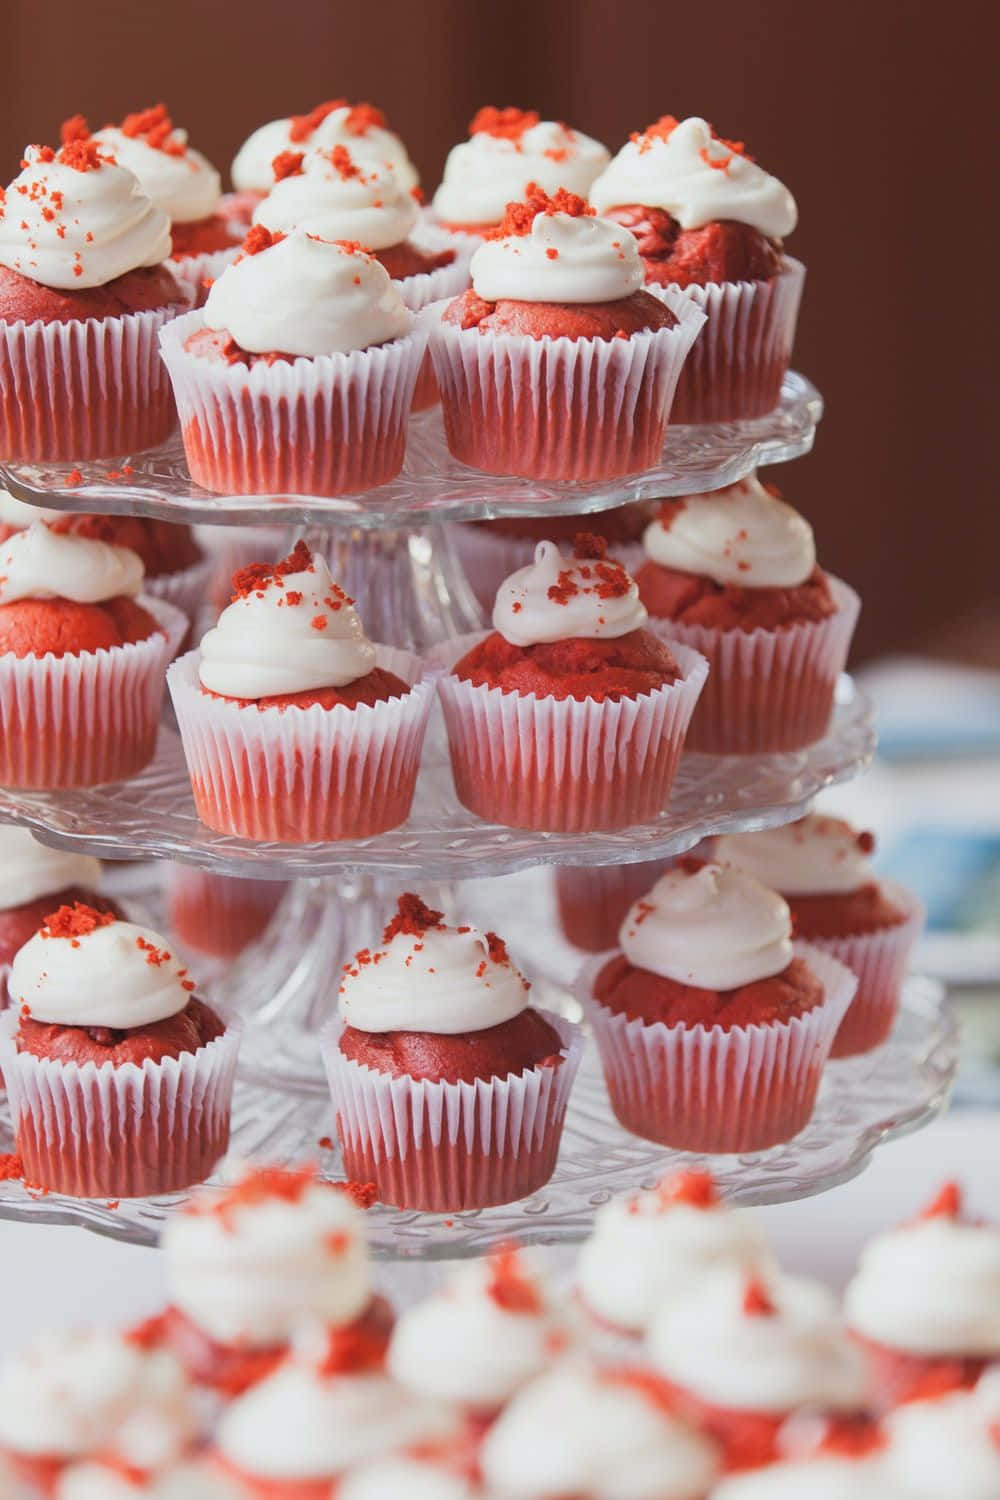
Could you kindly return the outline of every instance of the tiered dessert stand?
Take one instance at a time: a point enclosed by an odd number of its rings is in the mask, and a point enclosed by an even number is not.
[[[557,933],[549,867],[560,864],[598,866],[662,859],[687,850],[708,834],[776,825],[801,815],[819,791],[864,769],[875,749],[870,705],[845,677],[828,735],[806,751],[743,758],[684,755],[670,806],[655,822],[616,833],[542,834],[485,825],[455,799],[441,723],[432,722],[412,814],[405,826],[376,838],[328,845],[256,844],[210,832],[196,818],[180,743],[166,710],[155,760],[139,777],[120,785],[56,793],[0,790],[0,819],[26,824],[46,842],[116,860],[174,859],[228,875],[294,881],[267,935],[236,963],[206,976],[201,991],[239,1007],[248,1022],[233,1120],[233,1153],[271,1161],[319,1157],[332,1176],[340,1175],[315,1032],[334,1007],[340,961],[374,939],[398,891],[411,888],[502,932],[549,1006],[570,1011],[574,954]],[[137,514],[177,522],[292,528],[330,558],[335,577],[354,595],[371,638],[417,651],[485,624],[454,552],[450,523],[491,517],[594,512],[637,500],[709,490],[810,451],[822,409],[820,395],[803,377],[790,372],[777,411],[754,422],[671,428],[659,466],[639,476],[601,484],[561,485],[482,475],[450,459],[437,411],[413,418],[405,470],[393,484],[351,499],[214,496],[191,484],[179,438],[121,464],[7,466],[0,479],[21,500],[69,511]],[[815,1118],[794,1141],[757,1155],[707,1159],[726,1192],[738,1202],[774,1202],[820,1192],[860,1171],[879,1142],[930,1121],[947,1103],[957,1063],[955,1020],[940,988],[916,978],[907,983],[901,1017],[889,1042],[871,1055],[828,1065]],[[570,1105],[561,1157],[553,1182],[534,1197],[505,1207],[444,1217],[375,1206],[369,1214],[373,1250],[383,1258],[446,1258],[479,1253],[502,1241],[546,1243],[582,1238],[596,1207],[616,1192],[654,1184],[669,1167],[694,1160],[627,1134],[610,1113],[595,1054],[589,1047]],[[133,1242],[153,1242],[179,1197],[104,1203],[41,1194],[14,1182],[0,1184],[0,1216],[77,1224]],[[155,881],[140,876],[128,883],[155,905]],[[0,1127],[0,1150],[9,1149],[8,1119]]]

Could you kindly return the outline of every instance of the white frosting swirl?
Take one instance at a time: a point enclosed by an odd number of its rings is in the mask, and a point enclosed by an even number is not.
[[[97,859],[70,851],[52,848],[41,843],[25,828],[9,825],[0,825],[0,910],[7,910],[31,903],[48,894],[56,893],[72,886],[96,891],[101,877],[101,866]]]
[[[601,303],[623,299],[642,289],[645,272],[634,236],[620,226],[596,217],[544,212],[535,215],[529,233],[487,240],[475,251],[469,267],[475,293],[489,302],[505,299],[551,303]]]
[[[337,1491],[337,1500],[452,1500],[483,1500],[482,1492],[471,1481],[428,1460],[402,1456],[382,1458],[357,1469],[343,1480]]]
[[[179,1363],[164,1350],[144,1350],[114,1331],[96,1330],[44,1334],[0,1370],[0,1446],[23,1456],[75,1459],[109,1451],[131,1467],[153,1470],[180,1456],[195,1437],[199,1420],[191,1388]]]
[[[344,1326],[362,1315],[374,1295],[362,1216],[343,1192],[321,1181],[305,1182],[297,1196],[285,1192],[254,1196],[250,1202],[229,1201],[229,1192],[201,1192],[188,1210],[171,1217],[162,1238],[170,1301],[219,1344],[269,1348],[289,1342],[298,1328],[315,1319],[327,1326]]]
[[[295,356],[310,357],[352,352],[397,339],[409,333],[414,322],[386,269],[368,255],[296,231],[260,252],[242,256],[215,279],[203,310],[206,327],[228,331],[239,346],[251,353],[280,352]]]
[[[128,548],[70,533],[55,533],[43,522],[37,521],[26,530],[15,533],[0,545],[0,605],[26,599],[47,600],[64,599],[83,604],[94,604],[122,596],[136,596],[142,587],[144,568],[139,555]]]
[[[786,186],[713,134],[711,126],[701,117],[690,117],[677,124],[668,134],[644,133],[626,143],[590,188],[590,200],[599,212],[635,204],[667,210],[684,230],[697,229],[713,221],[730,220],[748,224],[769,238],[782,238],[793,231],[797,222],[797,206]]]
[[[568,559],[553,541],[538,542],[533,562],[506,578],[497,592],[492,618],[495,629],[508,641],[520,647],[572,638],[603,639],[618,638],[645,625],[648,618],[636,585],[620,565],[606,559]],[[627,592],[620,594],[607,591],[609,577],[613,587],[618,579],[628,580]]]
[[[845,1292],[845,1317],[851,1329],[882,1344],[918,1355],[950,1357],[977,1356],[1000,1358],[1000,1227],[965,1222],[945,1214],[925,1218],[877,1237],[863,1250],[858,1271]]]
[[[551,196],[561,188],[585,197],[593,181],[611,159],[603,144],[558,122],[542,121],[528,127],[518,138],[493,134],[481,129],[451,149],[445,164],[443,179],[433,198],[433,212],[437,219],[454,224],[495,224],[503,220],[508,202],[523,200],[529,183],[535,182]]]
[[[319,150],[329,151],[338,145],[346,146],[355,160],[371,167],[392,166],[407,192],[419,183],[418,175],[400,138],[384,126],[369,124],[360,130],[348,128],[352,119],[351,106],[344,104],[329,112],[309,134],[292,139],[296,116],[274,121],[260,127],[243,143],[232,164],[231,175],[234,186],[238,191],[268,192],[274,185],[273,160],[285,151]]]
[[[910,1494],[889,1483],[882,1464],[876,1459],[853,1459],[833,1457],[820,1457],[811,1460],[779,1463],[728,1477],[712,1491],[712,1500],[915,1500]],[[936,1500],[946,1492],[951,1498],[952,1490],[934,1492]]]
[[[85,1462],[72,1465],[60,1475],[55,1492],[55,1500],[142,1500],[142,1496],[149,1500],[246,1500],[246,1488],[233,1482],[217,1469],[203,1463],[183,1463],[164,1472],[152,1474],[140,1479],[99,1462]]]
[[[48,148],[28,147],[25,167],[6,190],[6,204],[0,207],[0,263],[45,286],[66,290],[99,287],[134,269],[157,265],[172,253],[168,216],[148,199],[131,171],[102,157],[92,169],[81,171],[60,159],[71,147],[45,160]]]
[[[174,128],[167,141],[174,149],[169,151],[152,146],[142,135],[126,135],[119,126],[108,126],[93,134],[103,151],[135,175],[144,194],[175,223],[188,223],[206,219],[215,214],[221,195],[221,180],[219,174],[204,155],[189,146],[186,131]]]
[[[308,569],[279,577],[265,587],[235,599],[201,640],[200,682],[209,690],[234,699],[253,699],[350,684],[369,674],[376,664],[376,648],[366,635],[355,607],[334,583],[325,559],[314,555]]]
[[[331,161],[330,154],[311,151],[303,155],[302,171],[277,181],[255,211],[252,222],[265,225],[269,230],[286,232],[296,229],[327,239],[359,243],[368,250],[379,250],[405,242],[419,221],[420,211],[417,202],[391,169],[363,169],[353,164],[343,172]]]
[[[478,930],[436,927],[414,934],[398,932],[366,961],[349,964],[340,987],[340,1011],[346,1025],[372,1033],[406,1030],[452,1035],[487,1029],[513,1019],[527,1007],[529,984],[510,961],[491,958],[488,941]]]
[[[871,882],[874,876],[856,830],[843,820],[819,813],[811,813],[797,821],[781,827],[747,834],[724,835],[714,840],[713,857],[716,862],[736,869],[787,896],[822,894],[848,894]]]
[[[1000,1388],[996,1374],[985,1376],[976,1389],[907,1404],[896,1409],[886,1419],[889,1441],[883,1468],[888,1479],[898,1485],[906,1500],[996,1500],[1000,1493],[1000,1444],[997,1427],[1000,1420]]]
[[[760,1227],[744,1210],[730,1211],[722,1201],[705,1207],[675,1201],[655,1191],[614,1198],[598,1210],[590,1238],[582,1245],[576,1267],[576,1286],[588,1310],[601,1320],[632,1334],[646,1330],[655,1314],[672,1297],[685,1296],[692,1277],[709,1267],[731,1263],[746,1270],[768,1268],[773,1264]]]
[[[715,1445],[689,1428],[637,1388],[584,1367],[569,1365],[557,1368],[522,1389],[486,1435],[480,1455],[485,1481],[500,1494],[515,1496],[520,1500],[561,1500],[568,1496],[591,1500],[703,1500],[719,1468]]]
[[[193,988],[187,972],[162,938],[148,929],[129,922],[115,920],[73,937],[50,937],[38,932],[15,954],[8,983],[12,1003],[26,1005],[33,1020],[57,1025],[129,1029],[152,1024],[181,1012],[189,1002]]]
[[[648,894],[631,907],[619,932],[621,947],[630,964],[679,983],[723,992],[782,972],[792,960],[791,917],[787,902],[775,892],[736,871],[710,863],[691,873],[679,867],[665,872]]]
[[[723,1264],[687,1285],[683,1296],[671,1299],[653,1320],[647,1348],[652,1363],[667,1379],[712,1405],[728,1409],[783,1413],[811,1406],[836,1409],[859,1409],[863,1403],[864,1379],[862,1360],[840,1329],[834,1297],[820,1283],[778,1275],[750,1280],[742,1268]],[[771,1311],[751,1309],[746,1302],[756,1284],[770,1301]]]
[[[502,1298],[505,1256],[461,1267],[440,1291],[404,1312],[395,1325],[388,1358],[389,1371],[410,1390],[486,1413],[501,1408],[525,1382],[543,1371],[566,1339],[566,1329],[555,1308],[550,1305],[538,1278],[520,1266],[515,1273],[525,1284],[527,1301],[508,1305]]]
[[[63,513],[55,509],[37,506],[20,500],[11,495],[4,487],[0,486],[0,524],[20,530],[26,529],[37,521],[57,521]]]
[[[647,554],[656,564],[710,578],[719,584],[748,588],[796,587],[808,580],[817,562],[811,525],[789,505],[769,493],[755,476],[711,493],[688,496],[668,511],[666,520],[656,519],[645,529],[644,544]]]

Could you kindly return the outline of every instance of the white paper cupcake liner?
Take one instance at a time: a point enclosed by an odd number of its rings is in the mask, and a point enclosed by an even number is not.
[[[805,276],[804,264],[785,256],[782,270],[774,279],[680,287],[648,284],[646,289],[664,298],[672,293],[686,296],[707,314],[707,323],[683,368],[675,394],[672,419],[676,424],[703,423],[753,419],[767,414],[779,404],[783,378],[789,366]]]
[[[830,724],[837,678],[845,667],[861,603],[853,589],[832,575],[827,575],[836,607],[835,614],[819,622],[801,622],[774,630],[722,630],[650,616],[649,626],[672,647],[680,642],[700,652],[709,662],[710,672],[687,735],[687,749],[714,754],[765,753],[797,749],[823,738]]]
[[[190,652],[171,666],[168,681],[199,816],[209,828],[258,841],[323,842],[369,837],[405,823],[411,806],[429,714],[434,701],[437,673],[426,669],[418,656],[389,647],[377,646],[376,663],[412,685],[406,696],[358,707],[263,709],[203,693],[199,681],[200,652]]]
[[[174,606],[187,617],[190,626],[175,649],[174,655],[185,646],[201,613],[211,602],[211,588],[217,565],[213,557],[206,555],[189,567],[174,573],[151,576],[147,575],[144,580],[144,589],[147,594]]]
[[[206,301],[209,288],[207,284],[215,280],[227,267],[233,263],[242,250],[241,241],[234,241],[232,247],[189,256],[171,257],[167,263],[175,277],[190,293],[193,308],[201,308]]]
[[[156,620],[163,631],[137,643],[57,658],[51,654],[19,658],[10,653],[0,654],[0,786],[46,789],[95,785],[128,779],[144,767],[154,753],[167,666],[188,628],[188,618],[170,604],[144,595],[137,600]]]
[[[669,643],[682,676],[677,682],[638,697],[609,701],[539,698],[471,684],[446,672],[439,683],[457,798],[483,819],[508,826],[565,831],[591,831],[648,822],[666,807],[689,722],[708,673],[707,663],[696,651]],[[449,668],[484,636],[476,634],[453,641],[431,653],[431,660]]]
[[[345,1024],[338,1016],[321,1033],[321,1045],[336,1116],[345,1169],[350,1180],[374,1181],[380,1201],[406,1208],[445,1212],[482,1208],[527,1197],[549,1181],[556,1164],[567,1104],[584,1045],[578,1028],[559,1016],[538,1010],[561,1036],[564,1057],[560,1067],[534,1067],[519,1075],[453,1084],[382,1074],[343,1056],[338,1046]]]
[[[25,1179],[34,1186],[75,1197],[116,1198],[165,1193],[185,1188],[205,1179],[228,1148],[230,1110],[242,1025],[240,1019],[217,1010],[227,1029],[219,1038],[181,1057],[121,1066],[67,1063],[18,1051],[13,1040],[20,1019],[12,1010],[0,1016],[0,1067],[6,1080],[16,1138],[16,1149],[24,1164]]]
[[[924,927],[927,911],[916,893],[898,882],[882,878],[879,883],[889,900],[906,914],[905,920],[892,926],[871,932],[832,938],[808,936],[808,944],[831,955],[855,974],[858,982],[856,993],[838,1031],[831,1054],[835,1058],[854,1056],[871,1050],[886,1040],[890,1033],[899,1009],[902,984],[908,970],[911,953]]]
[[[177,419],[170,384],[159,355],[158,334],[186,308],[186,302],[154,310],[106,318],[53,323],[0,322],[0,458],[29,463],[45,461],[75,461],[125,455],[158,445],[171,433]]]
[[[820,1005],[787,1022],[731,1028],[651,1024],[617,1014],[594,999],[593,982],[612,954],[606,953],[585,965],[576,990],[598,1046],[612,1109],[621,1124],[632,1133],[678,1150],[716,1154],[757,1152],[790,1139],[805,1127],[813,1112],[821,1076],[839,1026],[855,992],[856,977],[833,957],[812,945],[795,942],[795,954],[805,960],[824,986],[825,998]]]
[[[207,489],[224,494],[318,494],[330,496],[367,490],[390,481],[401,469],[405,453],[408,417],[429,334],[419,318],[407,336],[365,350],[269,364],[231,365],[185,351],[184,342],[204,326],[204,315],[196,310],[161,331],[161,349],[177,402],[185,449],[192,478]]]
[[[436,254],[449,249],[455,252],[454,261],[435,270],[399,279],[396,283],[407,306],[414,313],[434,302],[455,297],[469,286],[469,262],[478,242],[466,245],[456,244],[455,237],[431,226],[421,224],[411,237],[412,243],[424,251]]]
[[[462,462],[486,472],[558,480],[592,480],[643,471],[659,460],[680,369],[706,318],[692,300],[669,290],[662,296],[679,320],[674,328],[639,332],[626,339],[573,339],[486,333],[443,322],[440,304],[428,305],[422,316],[430,330],[430,348],[441,396],[447,441],[452,454]]]

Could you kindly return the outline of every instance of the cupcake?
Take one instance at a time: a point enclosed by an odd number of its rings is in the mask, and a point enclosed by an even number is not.
[[[469,139],[454,146],[447,157],[443,179],[433,198],[432,214],[444,228],[470,235],[484,235],[504,220],[510,202],[522,200],[533,183],[551,196],[562,189],[585,198],[592,182],[608,163],[611,155],[601,143],[560,122],[542,121],[536,111],[485,106],[479,110],[469,125]]]
[[[643,1371],[596,1369],[585,1363],[568,1363],[533,1381],[517,1395],[487,1435],[481,1451],[481,1467],[489,1492],[530,1500],[678,1500],[706,1500],[719,1469],[719,1452],[714,1442],[687,1424],[665,1401],[656,1381]]]
[[[434,680],[416,656],[368,641],[351,599],[333,582],[325,561],[299,542],[289,557],[276,564],[255,564],[233,575],[234,599],[198,648],[172,665],[168,679],[200,819],[210,828],[247,838],[301,843],[368,837],[399,825],[409,816],[425,729],[434,697]]]
[[[167,1223],[163,1237],[169,1304],[165,1313],[145,1327],[145,1340],[169,1347],[195,1382],[232,1398],[270,1374],[289,1353],[295,1336],[305,1325],[321,1324],[334,1347],[363,1349],[373,1365],[384,1355],[394,1317],[388,1303],[375,1294],[361,1213],[338,1186],[319,1180],[314,1169],[249,1169],[222,1190],[203,1190]]]
[[[445,648],[437,654],[453,662],[439,684],[458,799],[478,816],[515,827],[576,831],[623,827],[655,818],[667,805],[686,730],[706,673],[704,659],[683,645],[674,651],[645,628],[647,617],[635,584],[621,564],[607,558],[602,539],[580,533],[573,559],[565,557],[551,541],[538,543],[534,562],[509,577],[496,595],[492,634]]]
[[[704,119],[663,117],[644,131],[634,135],[591,186],[589,198],[599,213],[626,227],[637,239],[649,285],[681,290],[707,314],[708,321],[678,381],[674,412],[675,422],[719,422],[761,417],[776,407],[790,359],[806,268],[784,255],[782,242],[798,222],[795,202],[785,186],[753,162],[742,143],[721,139]]]
[[[61,788],[114,782],[137,774],[154,755],[166,666],[188,625],[185,616],[170,604],[139,595],[143,580],[142,562],[133,551],[91,538],[57,533],[41,521],[0,544],[0,784],[15,787]]]
[[[910,1500],[993,1500],[1000,1494],[1000,1379],[995,1371],[984,1377],[974,1391],[959,1391],[909,1403],[890,1414],[886,1420],[887,1442],[883,1471],[886,1481],[898,1486],[900,1496]]]
[[[793,1413],[814,1409],[851,1412],[861,1409],[864,1383],[860,1359],[839,1326],[835,1301],[822,1284],[784,1275],[752,1272],[732,1264],[716,1266],[691,1282],[680,1296],[670,1298],[652,1322],[648,1343],[648,1356],[683,1415],[712,1434],[723,1445],[728,1469],[750,1468],[772,1462],[779,1456],[778,1431]]]
[[[12,1009],[0,1016],[0,1065],[6,1080],[15,1129],[17,1155],[23,1160],[25,1179],[47,1191],[79,1197],[116,1198],[173,1192],[206,1178],[228,1147],[230,1106],[240,1030],[238,1023],[226,1021],[194,995],[194,983],[154,932],[81,904],[58,908],[15,956],[8,981]]]
[[[671,642],[682,642],[701,652],[710,662],[710,677],[692,722],[688,748],[716,754],[757,753],[798,749],[822,738],[828,729],[838,676],[844,667],[861,603],[852,589],[818,567],[812,530],[804,518],[783,502],[775,489],[751,477],[720,490],[665,502],[660,515],[644,532],[646,560],[635,575],[639,591],[652,619]]]
[[[0,197],[0,458],[30,463],[51,460],[83,460],[150,448],[167,437],[176,421],[170,387],[158,355],[156,333],[189,304],[188,296],[163,263],[171,252],[169,219],[140,189],[136,177],[93,141],[72,141],[56,152],[49,147],[29,146],[21,172]]]
[[[570,1337],[568,1321],[515,1249],[508,1249],[461,1267],[439,1291],[403,1312],[395,1326],[389,1351],[387,1368],[404,1387],[421,1394],[455,1404],[476,1421],[491,1421],[522,1386],[539,1374],[566,1348]]]
[[[586,952],[602,953],[615,946],[621,924],[633,903],[650,888],[672,861],[662,859],[610,866],[556,866],[553,872],[558,918],[563,935],[574,946]]]
[[[849,1417],[825,1419],[808,1414],[794,1418],[778,1435],[777,1445],[784,1455],[780,1461],[725,1478],[712,1493],[712,1500],[914,1500],[910,1489],[902,1490],[889,1475],[885,1462],[885,1436],[879,1428],[864,1417],[854,1420]],[[809,1444],[807,1452],[788,1454],[789,1438],[796,1437],[800,1424],[804,1430],[818,1429],[818,1440]],[[952,1495],[947,1486],[934,1495]]]
[[[868,861],[875,844],[871,833],[858,833],[846,821],[813,812],[790,825],[755,833],[724,836],[715,840],[713,856],[719,863],[736,867],[780,892],[788,902],[796,935],[837,958],[858,976],[858,989],[837,1034],[831,1056],[843,1057],[869,1051],[888,1037],[899,1009],[901,988],[911,953],[923,925],[924,908],[916,895],[895,882],[877,879]]]
[[[410,1500],[478,1500],[482,1500],[482,1492],[467,1467],[449,1465],[433,1454],[427,1455],[419,1451],[416,1455],[382,1458],[356,1468],[341,1483],[337,1491],[337,1500]]]
[[[1000,1228],[963,1217],[961,1190],[950,1182],[917,1220],[877,1237],[863,1250],[857,1273],[846,1289],[844,1309],[847,1324],[868,1358],[873,1399],[882,1407],[894,1406],[927,1389],[942,1390],[973,1385],[990,1362],[1000,1360]]]
[[[472,287],[443,309],[426,312],[449,449],[460,462],[490,473],[560,481],[594,481],[646,470],[660,459],[678,373],[704,318],[684,297],[662,300],[642,290],[643,267],[632,235],[595,217],[582,198],[560,189],[551,199],[533,182],[524,202],[510,203],[503,221],[471,258]]]
[[[581,975],[580,997],[593,1027],[612,1107],[621,1124],[634,1133],[679,1150],[739,1154],[760,1151],[794,1137],[809,1122],[831,1044],[855,989],[855,977],[832,957],[802,943],[793,949],[789,906],[777,893],[734,870],[682,861],[633,906],[620,930],[621,950],[606,960],[594,960]]]
[[[76,1330],[70,1335],[49,1332],[31,1342],[0,1369],[0,1452],[17,1474],[43,1496],[66,1495],[57,1485],[70,1466],[100,1454],[120,1470],[151,1473],[192,1447],[197,1435],[198,1415],[191,1388],[179,1365],[167,1352],[146,1350],[124,1335],[108,1330]]]
[[[698,1275],[719,1265],[733,1265],[748,1271],[770,1266],[771,1260],[761,1229],[745,1212],[726,1209],[709,1174],[700,1172],[679,1172],[665,1178],[657,1189],[615,1198],[598,1209],[590,1235],[581,1248],[576,1265],[575,1288],[580,1301],[597,1326],[634,1338],[644,1334],[662,1307],[673,1298],[686,1296],[689,1285]]]
[[[347,967],[340,987],[340,1013],[321,1038],[347,1178],[375,1183],[380,1200],[404,1208],[447,1212],[476,1209],[529,1196],[544,1186],[554,1171],[570,1089],[579,1063],[582,1042],[575,1027],[528,1004],[529,984],[512,964],[502,938],[467,927],[450,928],[415,895],[406,894],[375,953],[363,949]]]
[[[334,495],[373,489],[398,475],[405,452],[407,418],[425,351],[426,333],[418,326],[384,267],[355,245],[328,242],[299,230],[285,237],[257,225],[246,237],[242,254],[215,279],[204,306],[163,330],[161,349],[177,400],[186,455],[194,482],[221,494]]]
[[[174,863],[169,869],[167,879],[167,912],[171,932],[184,947],[213,958],[234,958],[264,937],[289,887],[289,882],[257,880],[226,876]]]

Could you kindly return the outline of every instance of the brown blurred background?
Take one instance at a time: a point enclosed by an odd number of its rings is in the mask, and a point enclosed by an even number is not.
[[[24,143],[54,140],[62,117],[80,111],[96,126],[162,98],[199,147],[223,169],[253,126],[335,96],[375,102],[386,111],[433,191],[445,154],[481,103],[533,107],[595,135],[612,147],[662,113],[704,115],[790,185],[799,202],[800,225],[788,247],[810,267],[794,364],[814,378],[828,400],[814,454],[772,476],[816,525],[822,562],[854,583],[865,597],[857,655],[895,649],[929,649],[1000,664],[1000,500],[993,434],[997,381],[993,250],[998,241],[996,186],[996,6],[989,0],[958,0],[935,6],[916,0],[851,0],[823,8],[806,0],[724,0],[681,6],[647,0],[381,0],[366,7],[355,0],[86,0],[0,0],[6,57],[0,137],[3,182],[13,176]]]

